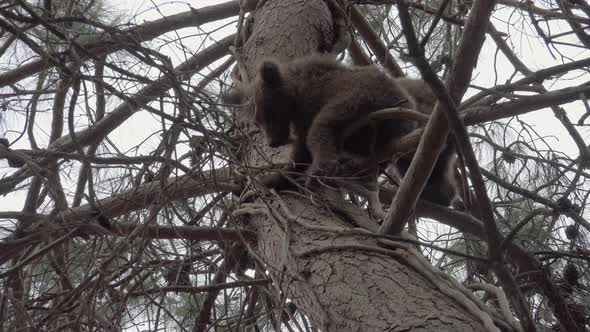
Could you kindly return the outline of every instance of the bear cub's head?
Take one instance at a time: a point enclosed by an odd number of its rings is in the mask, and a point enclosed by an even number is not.
[[[260,66],[257,75],[251,82],[244,84],[239,84],[223,96],[223,102],[230,104],[239,104],[243,103],[247,100],[253,101],[254,111],[254,118],[257,125],[261,127],[264,132],[269,146],[274,148],[282,146],[290,143],[290,125],[295,112],[296,103],[294,94],[290,92],[288,84],[284,77],[279,64],[272,60],[263,60]]]

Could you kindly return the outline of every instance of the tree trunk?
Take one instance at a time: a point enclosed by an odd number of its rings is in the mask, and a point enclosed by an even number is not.
[[[260,205],[263,216],[254,214],[248,223],[259,237],[254,251],[268,265],[271,276],[280,289],[323,331],[372,331],[379,330],[402,331],[480,331],[494,329],[490,315],[454,283],[445,279],[408,245],[399,244],[398,248],[390,241],[388,246],[371,233],[348,226],[325,208],[315,206],[308,197],[280,193],[280,198],[270,195],[263,197],[269,205]],[[280,60],[288,60],[317,51],[329,51],[336,35],[332,7],[321,0],[268,0],[255,12],[250,37],[245,41],[242,53],[242,60],[250,78],[255,74],[255,69],[264,56],[272,56]],[[253,133],[252,141],[273,158],[273,162],[285,162],[289,147],[278,150],[269,149],[259,131],[246,130]],[[245,164],[263,167],[267,164],[254,147],[249,146],[245,156]],[[243,114],[240,120],[246,127],[253,126],[248,120],[252,118]],[[272,209],[273,218],[269,218],[268,209]]]

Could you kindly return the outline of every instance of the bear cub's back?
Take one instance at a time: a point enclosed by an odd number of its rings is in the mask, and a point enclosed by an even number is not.
[[[365,111],[369,112],[381,108],[392,107],[407,96],[399,87],[394,80],[375,66],[345,66],[329,55],[315,55],[288,63],[283,67],[286,82],[290,91],[297,101],[299,112],[306,112],[317,113],[321,107],[330,102],[336,102],[340,99],[353,96],[359,105],[371,108]]]

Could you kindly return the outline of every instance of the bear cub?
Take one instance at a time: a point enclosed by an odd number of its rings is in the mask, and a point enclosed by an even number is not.
[[[369,206],[374,216],[385,217],[378,196],[377,177],[392,161],[396,142],[418,126],[417,122],[398,118],[371,120],[370,113],[387,108],[401,107],[429,114],[436,100],[423,80],[393,79],[375,66],[347,66],[337,61],[333,56],[315,54],[284,63],[269,59],[262,61],[256,76],[250,83],[242,84],[224,96],[224,102],[239,103],[248,98],[253,102],[256,122],[263,130],[270,147],[277,147],[293,143],[291,158],[295,165],[291,171],[307,174],[306,186],[313,187],[326,177],[342,176],[355,176],[352,187],[359,191],[369,192]],[[450,145],[441,155],[426,187],[433,193],[423,193],[423,198],[448,206],[453,197],[454,177],[450,175],[454,165],[454,151]],[[403,176],[413,155],[409,154],[398,159],[394,166]],[[291,132],[295,138],[291,142]]]

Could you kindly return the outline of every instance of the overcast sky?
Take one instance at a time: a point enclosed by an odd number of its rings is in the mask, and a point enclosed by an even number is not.
[[[525,31],[518,40],[510,40],[532,71],[561,63],[559,59],[555,60],[550,56],[545,45],[541,41],[525,37],[525,35],[537,35],[528,25],[515,19],[521,19],[521,15],[511,15],[511,10],[497,13],[494,23],[497,29],[504,32]],[[111,0],[111,9],[116,13],[127,12],[134,23],[140,23],[187,10],[190,5],[196,8],[226,1],[149,1],[145,0],[135,1]],[[122,151],[126,151],[130,154],[142,154],[142,151],[132,151],[128,150],[148,138],[145,148],[154,147],[160,142],[158,134],[150,139],[150,135],[162,129],[159,120],[146,112],[138,112],[123,125],[108,136]],[[480,57],[480,62],[474,74],[473,84],[488,87],[503,83],[513,74],[512,67],[500,52],[496,52],[495,46],[491,38],[487,38],[486,43]],[[551,111],[547,109],[520,117],[525,121],[536,126],[535,129],[542,134],[556,136],[560,141],[555,138],[548,139],[553,146],[573,157],[577,156],[578,150]],[[22,210],[26,189],[0,198],[0,210]],[[23,128],[24,118],[20,115],[7,118],[12,128],[0,127],[0,136],[5,136],[12,140],[18,136],[16,132],[5,133],[8,129]],[[170,47],[163,47],[160,51],[170,56],[175,65],[184,60],[187,55],[172,42]],[[49,112],[38,118],[39,124],[37,132],[41,141],[47,138],[47,129],[51,120]],[[201,32],[194,28],[185,29],[177,33],[181,35],[201,33],[223,25],[236,19],[235,18],[203,26]],[[575,102],[564,106],[574,123],[583,112],[582,102]],[[560,50],[567,56],[576,59],[588,57],[589,51],[564,47]],[[563,88],[583,81],[582,77],[571,75],[574,82],[566,80],[555,82],[553,86],[545,85],[549,89]],[[214,39],[219,39],[235,30],[236,25],[232,24],[214,34]],[[202,36],[194,36],[194,48],[189,40],[183,44],[192,51],[196,51]],[[11,174],[15,169],[7,168],[7,163],[3,159],[0,163],[0,175]],[[24,137],[12,148],[28,148],[28,140]],[[78,177],[73,174],[63,178],[65,183],[74,184]],[[552,30],[555,34],[559,29],[570,30],[569,26],[553,26]],[[586,128],[578,128],[585,139],[587,132]],[[111,107],[117,104],[119,100],[112,100]],[[162,45],[159,40],[155,45]],[[208,39],[207,45],[213,41]],[[174,34],[168,34],[174,38]]]
[[[129,156],[147,153],[150,147],[156,147],[159,141],[159,135],[150,138],[151,134],[161,130],[160,120],[145,112],[139,112],[108,136],[123,151],[128,151]],[[494,23],[497,29],[504,32],[513,31],[525,31],[521,38],[511,41],[532,71],[561,63],[559,59],[555,60],[550,56],[545,45],[541,41],[534,39],[526,39],[525,35],[537,35],[527,25],[515,20],[522,17],[518,15],[511,15],[509,10],[497,14]],[[137,24],[187,10],[189,4],[196,8],[223,2],[218,0],[179,1],[109,0],[112,4],[111,9],[117,13],[126,12]],[[480,62],[474,74],[473,84],[488,87],[503,83],[513,74],[511,65],[496,49],[492,39],[488,37],[480,58]],[[555,149],[561,150],[574,158],[579,152],[557,119],[547,109],[520,117],[521,119],[533,125],[539,133],[558,137],[548,139]],[[0,211],[21,211],[26,194],[26,189],[0,197]],[[0,137],[8,137],[11,141],[17,137],[17,133],[7,133],[9,129],[23,128],[24,119],[21,115],[7,118],[11,128],[0,126]],[[184,60],[185,53],[173,43],[171,47],[164,47],[160,51],[170,56],[175,65]],[[47,129],[52,119],[48,111],[44,116],[38,116],[39,125],[36,131],[42,142],[42,137],[47,138]],[[575,102],[564,106],[571,120],[575,123],[583,111],[582,102]],[[560,50],[567,56],[576,59],[584,58],[590,56],[589,51],[564,47]],[[572,81],[564,80],[557,82],[553,86],[545,85],[549,89],[556,89],[581,83],[585,78],[571,74]],[[78,174],[73,173],[63,177],[64,185],[72,191]],[[6,161],[0,161],[0,176],[11,174],[16,170],[7,167]],[[234,31],[234,24],[216,33],[215,38],[220,39],[225,35]],[[223,21],[201,27],[205,32],[235,19]],[[28,148],[28,140],[24,136],[13,148]],[[148,143],[143,146],[146,151],[135,151],[130,149],[147,139]],[[192,28],[177,32],[181,35],[199,33],[197,29]],[[560,30],[570,30],[569,26],[560,27],[555,26],[551,29],[555,33]],[[585,139],[587,135],[587,128],[578,128]],[[0,226],[9,227],[11,222],[0,220]],[[196,36],[193,51],[197,49],[200,36]],[[191,49],[190,41],[183,45]],[[115,101],[110,104],[111,108],[119,101]],[[160,40],[154,44],[163,44]],[[208,45],[213,41],[207,40]],[[68,132],[66,127],[64,134]]]
[[[115,142],[118,148],[130,155],[140,155],[148,152],[159,143],[160,137],[152,133],[161,131],[160,119],[146,112],[139,111],[122,125],[108,136],[111,141]],[[126,13],[127,20],[137,24],[162,18],[163,16],[185,11],[189,9],[189,3],[194,9],[226,1],[217,1],[205,0],[183,2],[175,1],[148,1],[144,0],[136,1],[108,0],[111,5],[108,9],[115,15]],[[204,39],[206,46],[213,43],[213,39],[204,37],[204,33],[237,19],[236,17],[202,26],[199,32],[194,27],[177,32],[181,35],[197,35],[187,41],[183,46],[190,51],[197,51]],[[0,137],[7,137],[11,142],[18,137],[20,132],[25,124],[25,118],[20,114],[9,114],[4,125],[0,127]],[[26,195],[26,189],[14,192],[0,198],[0,211],[21,211]],[[47,142],[51,120],[51,113],[47,111],[38,115],[36,121],[36,137],[40,143]],[[183,50],[178,48],[178,44],[172,43],[172,47],[163,46],[159,51],[169,56],[175,66],[192,54],[185,54]],[[12,174],[16,169],[9,168],[6,160],[0,160],[0,176]],[[235,30],[232,25],[219,31],[212,37],[219,40]],[[23,136],[12,148],[30,149],[27,137]],[[77,180],[77,174],[70,174],[62,178],[66,188]],[[107,111],[117,105],[121,101],[115,97],[107,100]],[[144,151],[129,150],[143,142]],[[0,220],[0,226],[8,227],[9,222]],[[158,41],[152,44],[161,46],[164,42]],[[44,109],[48,110],[51,105],[46,104]],[[176,38],[171,33],[167,35]],[[194,45],[189,44],[194,39]],[[88,102],[93,105],[93,100]],[[67,133],[66,127],[63,134]]]

